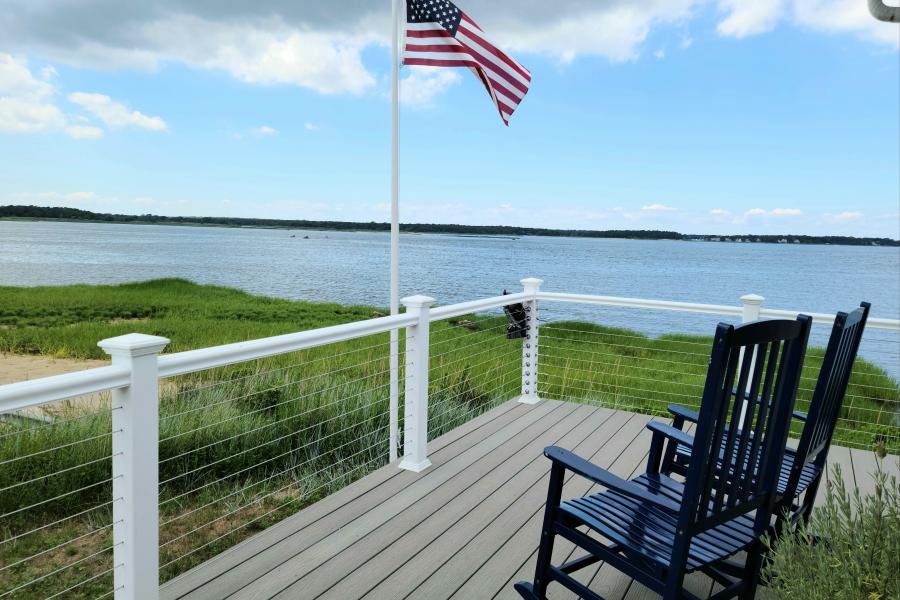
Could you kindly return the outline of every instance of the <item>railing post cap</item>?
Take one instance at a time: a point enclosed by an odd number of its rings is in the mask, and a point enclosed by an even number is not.
[[[423,295],[414,295],[412,296],[405,297],[400,300],[403,305],[409,308],[419,308],[428,306],[429,308],[435,301],[435,299],[431,297]]]
[[[136,357],[160,353],[170,341],[168,338],[143,334],[134,333],[106,339],[98,342],[98,346],[111,356],[125,356]]]
[[[530,277],[519,280],[523,286],[530,287],[539,287],[544,281],[543,279]]]
[[[740,297],[741,302],[746,305],[761,305],[765,299],[764,297],[756,294],[747,294]]]

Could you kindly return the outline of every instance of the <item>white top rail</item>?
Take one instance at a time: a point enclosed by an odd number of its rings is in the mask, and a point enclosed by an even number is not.
[[[430,311],[430,321],[438,321],[479,311],[505,306],[526,300],[529,297],[523,292],[509,294],[433,308]]]
[[[106,366],[0,386],[0,413],[10,412],[42,404],[127,386],[130,381],[130,373],[128,369],[120,366]]]
[[[159,377],[169,377],[277,355],[386,332],[392,329],[407,327],[416,323],[418,319],[414,315],[400,314],[271,337],[159,356]]]
[[[742,316],[742,306],[702,304],[620,297],[548,292],[540,291],[538,295],[538,300],[542,300],[624,307],[664,310],[695,313],[735,316]]]
[[[417,322],[417,317],[400,314],[283,335],[159,356],[159,377],[169,377],[310,348],[323,345],[390,331],[395,328],[404,328]],[[98,393],[130,385],[129,369],[118,366],[106,366],[86,370],[4,385],[0,386],[0,413],[14,412],[21,409],[89,394]]]
[[[548,292],[540,291],[538,295],[538,300],[566,302],[632,308],[652,309],[729,316],[742,316],[743,308],[739,306],[705,304],[620,297]],[[802,311],[795,311],[761,308],[760,317],[781,318],[795,318],[799,314],[806,314],[813,318],[814,322],[822,324],[833,324],[835,315]],[[867,321],[867,328],[900,331],[900,320],[869,317]]]
[[[806,314],[813,318],[814,323],[829,324],[833,324],[835,315],[802,311],[796,311],[772,309],[760,308],[760,315],[763,317],[780,318],[795,318],[799,314]],[[894,331],[900,331],[900,320],[895,319],[879,318],[869,317],[866,322],[866,329],[880,329]]]

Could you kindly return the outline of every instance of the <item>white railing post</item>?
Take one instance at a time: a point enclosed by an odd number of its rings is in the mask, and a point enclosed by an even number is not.
[[[114,587],[116,600],[159,600],[158,485],[158,433],[159,427],[158,406],[158,355],[169,342],[167,338],[138,334],[130,334],[104,340],[98,344],[112,359],[112,364],[127,367],[130,371],[130,385],[112,391],[112,425],[113,533]]]
[[[741,296],[740,300],[743,308],[742,322],[746,323],[758,320],[760,317],[760,313],[761,305],[764,301],[764,297],[754,294],[749,294]]]
[[[535,404],[539,402],[538,389],[538,336],[539,330],[537,294],[543,281],[537,278],[525,278],[519,282],[523,285],[526,299],[523,303],[526,314],[526,333],[522,347],[522,382],[521,395],[517,401],[528,404]]]
[[[418,317],[417,323],[406,328],[406,338],[404,436],[404,456],[399,464],[400,468],[416,472],[421,472],[432,464],[427,457],[428,422],[429,348],[430,308],[434,301],[432,297],[417,295],[401,299],[407,312]]]

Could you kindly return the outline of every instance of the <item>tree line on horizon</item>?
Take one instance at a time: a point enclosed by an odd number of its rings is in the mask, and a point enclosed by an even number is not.
[[[744,235],[684,234],[672,231],[650,230],[578,230],[522,227],[518,226],[411,223],[401,223],[401,231],[411,233],[436,233],[468,235],[537,236],[566,237],[735,242],[900,246],[900,241],[884,237],[818,236],[785,234],[779,235]],[[149,214],[135,215],[100,213],[70,207],[47,207],[28,205],[0,205],[0,219],[14,219],[64,220],[117,223],[189,225],[345,231],[390,231],[390,224],[386,222],[374,222],[329,221],[230,217],[167,216]]]

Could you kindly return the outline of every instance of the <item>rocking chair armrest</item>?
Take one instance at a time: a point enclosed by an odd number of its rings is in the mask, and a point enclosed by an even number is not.
[[[699,413],[696,411],[680,405],[674,404],[669,404],[666,409],[678,420],[685,422],[697,423],[699,419]]]
[[[651,421],[646,424],[646,428],[650,430],[654,436],[661,435],[671,440],[692,448],[694,441],[694,437],[681,430],[664,423],[657,421]]]
[[[544,455],[552,461],[560,464],[567,469],[608,489],[648,503],[668,512],[676,512],[680,511],[680,505],[662,497],[650,493],[643,487],[632,482],[619,477],[565,449],[555,446],[549,446],[544,449]]]
[[[792,415],[794,419],[796,419],[805,423],[807,420],[807,413],[805,413],[801,411],[795,410]]]

